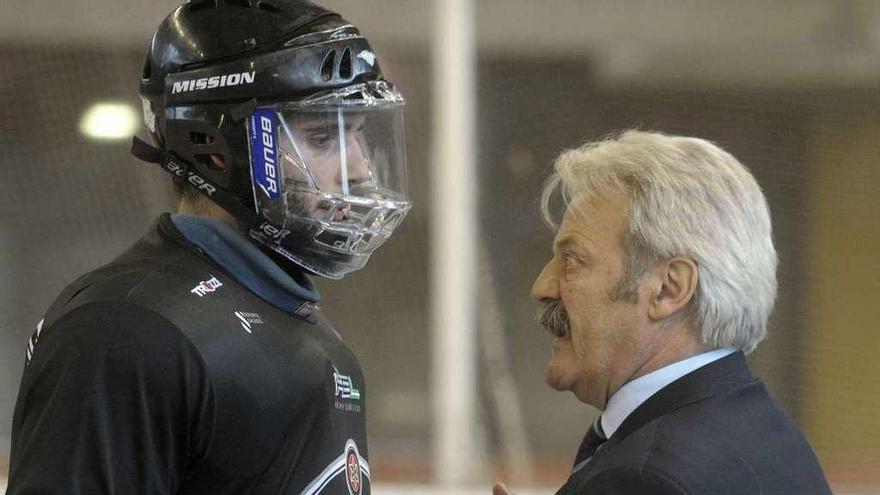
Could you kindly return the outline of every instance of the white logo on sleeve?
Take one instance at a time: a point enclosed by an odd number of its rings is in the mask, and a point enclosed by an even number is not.
[[[36,330],[28,341],[26,352],[26,366],[30,364],[35,348],[40,336],[45,319],[41,319],[37,325]]]
[[[243,329],[249,333],[252,333],[252,325],[257,324],[262,324],[263,321],[260,315],[252,312],[237,311],[233,313],[239,321]]]
[[[216,277],[212,276],[209,280],[200,282],[197,286],[191,289],[191,293],[201,297],[213,292],[223,285]]]

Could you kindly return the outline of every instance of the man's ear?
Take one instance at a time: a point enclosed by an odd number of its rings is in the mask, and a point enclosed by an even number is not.
[[[699,279],[699,267],[692,259],[684,257],[675,257],[659,263],[654,270],[654,279],[657,283],[651,294],[648,310],[648,316],[654,321],[662,320],[682,310],[694,297]]]

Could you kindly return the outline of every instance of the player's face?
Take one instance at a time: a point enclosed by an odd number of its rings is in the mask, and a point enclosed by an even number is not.
[[[580,200],[569,207],[554,241],[553,256],[534,283],[531,294],[534,299],[547,304],[555,305],[566,314],[570,333],[554,337],[552,355],[546,375],[547,384],[558,390],[570,390],[582,401],[603,409],[609,396],[629,380],[644,361],[646,330],[649,324],[643,302],[648,297],[639,297],[639,303],[615,298],[614,290],[624,273],[624,254],[622,241],[626,226],[626,204],[622,195],[610,199]]]
[[[317,187],[323,192],[338,194],[344,192],[343,183],[347,182],[347,186],[353,186],[370,179],[369,158],[364,148],[363,129],[365,115],[347,115],[342,126],[342,137],[336,114],[318,114],[298,117],[291,122],[292,132],[297,140],[298,150],[316,182]]]

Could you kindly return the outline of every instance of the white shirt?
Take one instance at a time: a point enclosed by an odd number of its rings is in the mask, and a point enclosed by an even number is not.
[[[600,418],[601,427],[607,438],[611,437],[629,415],[650,397],[674,381],[695,370],[731,354],[737,350],[732,348],[722,348],[708,351],[674,363],[637,378],[625,384],[615,393],[611,396]]]

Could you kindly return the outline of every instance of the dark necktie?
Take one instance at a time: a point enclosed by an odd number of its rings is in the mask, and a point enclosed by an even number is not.
[[[600,421],[601,414],[588,430],[578,450],[573,467],[576,472],[589,458],[593,456],[598,449],[607,439],[602,429]]]

